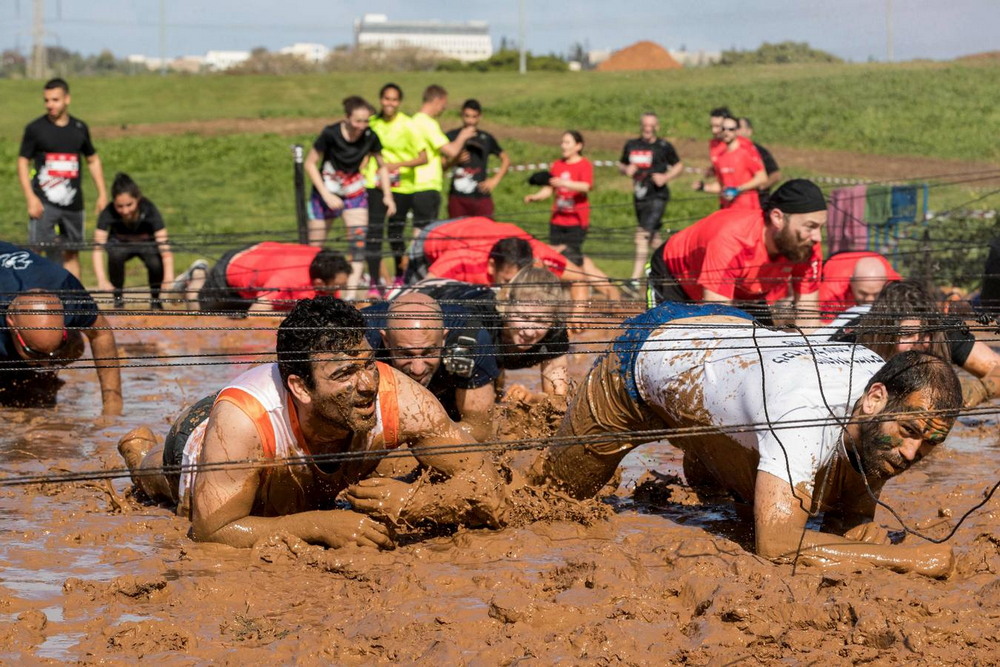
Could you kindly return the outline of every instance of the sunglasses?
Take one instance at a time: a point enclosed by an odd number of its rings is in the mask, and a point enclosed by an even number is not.
[[[721,128],[723,132],[724,131],[734,132],[738,130],[738,126],[724,126]]]
[[[15,329],[14,334],[20,346],[27,356],[31,358],[40,360],[53,359],[57,358],[66,346],[68,342],[68,330],[63,329],[61,343],[56,349],[50,352],[41,352],[33,349],[27,345],[19,331]]]

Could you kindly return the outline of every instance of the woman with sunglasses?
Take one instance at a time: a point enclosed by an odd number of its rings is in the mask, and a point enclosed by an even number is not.
[[[720,194],[720,208],[762,209],[757,190],[767,183],[767,173],[760,155],[751,141],[738,135],[739,124],[736,118],[728,116],[722,118],[719,141],[711,143],[710,154],[715,181],[695,181],[692,186],[694,190]]]

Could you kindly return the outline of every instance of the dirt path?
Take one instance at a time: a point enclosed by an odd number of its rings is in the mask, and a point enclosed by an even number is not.
[[[883,180],[933,178],[949,175],[964,175],[988,171],[1000,172],[1000,165],[994,163],[913,156],[888,156],[846,151],[793,148],[776,144],[767,144],[786,172],[805,171],[836,177]],[[330,118],[280,118],[254,119],[250,118],[96,127],[93,132],[98,139],[116,139],[131,136],[148,136],[190,134],[209,136],[248,133],[273,133],[284,136],[314,133],[330,122]],[[509,127],[492,124],[488,127],[499,136],[530,142],[558,146],[559,130],[536,127]],[[706,139],[670,138],[688,166],[706,166]],[[586,137],[589,146],[596,149],[618,151],[630,135],[616,132],[588,131]],[[983,181],[979,185],[998,185],[999,178]]]

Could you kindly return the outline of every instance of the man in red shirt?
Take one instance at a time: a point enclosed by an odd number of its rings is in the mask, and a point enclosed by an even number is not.
[[[863,251],[837,253],[826,260],[823,267],[819,296],[821,317],[825,323],[832,321],[837,314],[855,305],[873,303],[887,282],[901,280],[901,276],[895,271],[887,259],[878,253]]]
[[[228,252],[210,269],[204,260],[198,260],[175,283],[175,289],[186,291],[188,308],[209,311],[263,312],[290,310],[298,300],[310,298],[326,293],[336,296],[346,285],[352,268],[343,255],[335,251],[307,245],[271,242],[264,242]]]
[[[794,179],[786,183],[771,196],[767,211],[731,208],[716,212],[674,235],[654,253],[650,271],[648,297],[650,306],[666,301],[727,303],[743,307],[766,323],[773,320],[770,306],[791,297],[797,310],[794,323],[802,327],[816,327],[815,314],[817,309],[821,261],[821,230],[827,219],[825,197],[816,185],[804,179]]]
[[[696,190],[720,194],[720,209],[730,208],[760,209],[760,201],[757,190],[767,182],[767,173],[760,155],[751,141],[738,135],[739,123],[734,117],[724,117],[721,126],[721,139],[710,144],[710,155],[715,182],[696,181],[692,186]]]

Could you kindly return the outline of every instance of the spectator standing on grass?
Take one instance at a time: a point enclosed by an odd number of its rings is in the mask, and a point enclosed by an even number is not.
[[[549,244],[558,248],[573,264],[583,265],[582,247],[589,227],[590,208],[588,194],[593,187],[593,164],[582,155],[584,147],[584,138],[578,131],[568,130],[562,134],[561,146],[562,158],[552,164],[548,184],[542,186],[540,190],[523,198],[525,203],[542,201],[554,197],[551,219]]]
[[[442,132],[438,119],[447,107],[449,93],[440,85],[429,85],[423,93],[421,110],[412,117],[412,126],[420,149],[426,151],[428,162],[415,168],[415,189],[413,197],[413,225],[415,231],[438,219],[440,211],[443,176],[442,156],[447,160],[457,159],[465,146],[466,141],[476,135],[477,131],[475,127],[466,126],[459,130],[454,139],[450,139]]]
[[[45,83],[43,96],[46,113],[25,127],[17,163],[18,176],[25,199],[29,218],[28,236],[30,246],[43,250],[51,260],[61,252],[62,265],[76,277],[80,278],[79,245],[83,243],[85,215],[81,184],[81,158],[85,158],[97,192],[96,210],[99,215],[108,203],[101,161],[91,140],[88,126],[81,120],[70,115],[68,111],[71,100],[68,83],[59,77]]]
[[[483,113],[480,103],[474,99],[468,99],[463,104],[461,114],[463,127],[454,129],[445,134],[453,142],[464,128],[470,127],[475,130],[475,134],[465,142],[464,148],[452,163],[453,169],[448,201],[448,216],[452,218],[464,216],[480,216],[494,218],[494,203],[491,195],[510,168],[510,158],[491,134],[478,128]],[[487,177],[489,155],[499,156],[500,165],[496,174]]]
[[[692,184],[694,190],[720,194],[720,208],[761,209],[760,200],[757,190],[767,182],[767,174],[760,156],[753,144],[747,139],[738,136],[738,121],[731,116],[723,118],[721,129],[721,143],[713,145],[711,152],[712,169],[714,181],[699,180]]]
[[[782,177],[780,167],[770,151],[759,143],[753,141],[753,136],[754,130],[750,118],[741,116],[738,120],[739,126],[738,135],[741,137],[751,141],[758,152],[760,156],[766,172],[767,178],[763,186],[762,185],[758,190],[762,208],[766,203],[767,199],[770,195],[770,191],[772,187],[776,186]]]
[[[370,118],[369,126],[382,143],[382,154],[397,210],[391,216],[382,200],[382,193],[378,180],[378,164],[370,159],[365,166],[366,184],[369,202],[369,216],[366,240],[366,263],[370,282],[369,297],[382,296],[379,286],[383,235],[386,234],[394,261],[395,285],[401,284],[405,266],[403,260],[406,248],[404,233],[407,215],[412,209],[415,184],[414,168],[427,163],[427,151],[420,147],[411,126],[411,117],[399,110],[404,92],[395,83],[387,83],[380,90],[380,112]]]
[[[658,246],[660,242],[659,232],[661,228],[666,205],[670,197],[668,183],[682,173],[684,166],[671,143],[657,136],[659,129],[658,117],[652,112],[645,112],[640,119],[640,136],[625,143],[618,167],[619,171],[633,180],[633,202],[638,224],[635,237],[636,252],[631,280],[637,282],[643,276],[650,249]]]
[[[350,96],[343,100],[345,119],[324,128],[306,157],[304,167],[313,185],[309,209],[309,244],[322,247],[328,235],[331,222],[338,217],[344,217],[352,269],[347,288],[353,292],[359,283],[364,266],[368,218],[368,195],[361,169],[366,160],[372,159],[376,162],[382,203],[390,216],[396,211],[387,171],[381,156],[382,146],[378,136],[369,128],[369,118],[375,110],[362,97]],[[322,168],[317,167],[322,159]]]
[[[117,173],[111,187],[112,201],[100,214],[94,236],[93,267],[99,290],[113,291],[115,308],[123,308],[125,304],[123,294],[125,279],[125,265],[131,258],[139,258],[146,267],[152,308],[158,310],[164,309],[160,300],[160,290],[163,282],[172,283],[174,279],[174,258],[168,242],[167,232],[162,216],[153,202],[143,196],[139,187],[127,173]],[[104,264],[104,253],[108,255],[108,270],[106,275]]]

